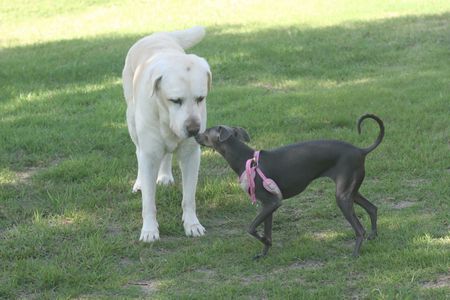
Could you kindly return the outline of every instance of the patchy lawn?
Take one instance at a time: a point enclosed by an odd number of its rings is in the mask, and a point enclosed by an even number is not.
[[[450,4],[446,1],[301,1],[240,1],[169,1],[151,5],[143,1],[2,1],[0,5],[0,141],[0,298],[44,299],[49,298],[109,299],[113,298],[200,299],[235,298],[262,299],[389,299],[398,298],[445,299],[450,293],[450,138],[450,87],[447,80],[450,76]],[[359,259],[351,258],[355,235],[335,205],[333,184],[327,180],[317,180],[301,195],[285,201],[274,217],[274,244],[267,258],[257,262],[250,259],[262,246],[245,231],[257,212],[237,183],[236,177],[218,154],[208,150],[203,151],[197,197],[198,215],[208,234],[200,238],[185,238],[181,220],[181,192],[179,168],[174,167],[176,185],[158,188],[157,201],[161,240],[152,244],[138,243],[141,224],[140,196],[130,193],[136,170],[134,148],[127,131],[120,76],[126,52],[137,39],[153,31],[186,28],[198,24],[207,26],[207,37],[191,51],[207,59],[213,72],[213,89],[208,98],[208,125],[225,124],[243,126],[252,136],[251,146],[266,149],[302,140],[325,138],[342,139],[363,147],[373,142],[379,128],[368,120],[360,137],[356,132],[356,119],[365,112],[375,113],[385,121],[386,135],[382,145],[368,156],[362,193],[379,208],[379,238],[364,242]],[[368,229],[368,215],[358,207],[357,214]]]

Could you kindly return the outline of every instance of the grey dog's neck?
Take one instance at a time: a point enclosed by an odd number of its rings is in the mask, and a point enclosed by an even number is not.
[[[231,137],[224,143],[220,145],[220,148],[216,149],[225,159],[236,174],[240,176],[245,170],[246,161],[254,156],[254,152],[255,150],[251,148],[244,143],[238,140],[237,138]]]

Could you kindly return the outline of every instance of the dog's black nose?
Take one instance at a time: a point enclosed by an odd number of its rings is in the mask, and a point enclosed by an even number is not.
[[[199,132],[199,128],[197,129],[189,130],[188,128],[188,133],[189,137],[196,136]]]
[[[199,124],[196,122],[189,122],[186,127],[187,132],[189,137],[195,136],[199,133],[200,129],[200,124]]]

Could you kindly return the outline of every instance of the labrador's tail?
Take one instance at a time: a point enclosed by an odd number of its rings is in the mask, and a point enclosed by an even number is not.
[[[196,27],[188,28],[190,29],[176,31],[168,32],[169,35],[176,39],[176,40],[183,49],[187,49],[193,47],[203,39],[205,35],[205,28],[201,26],[194,26]]]

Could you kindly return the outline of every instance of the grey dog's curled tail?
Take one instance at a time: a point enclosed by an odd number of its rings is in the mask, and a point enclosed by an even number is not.
[[[381,142],[384,136],[385,130],[384,125],[381,119],[375,115],[371,114],[364,114],[358,119],[357,124],[358,133],[361,134],[361,125],[363,121],[363,120],[369,118],[374,120],[378,123],[380,130],[379,134],[377,138],[374,143],[370,146],[361,150],[366,154],[367,154],[374,150]]]

